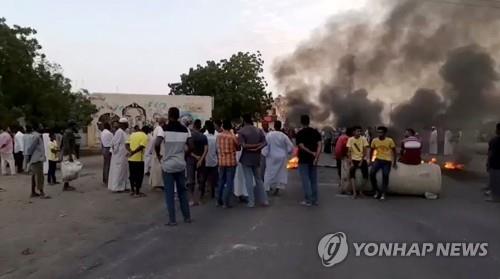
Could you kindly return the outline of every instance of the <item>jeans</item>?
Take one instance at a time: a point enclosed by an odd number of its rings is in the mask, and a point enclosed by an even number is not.
[[[176,220],[175,204],[174,195],[174,188],[176,185],[180,206],[181,211],[185,220],[190,219],[190,210],[186,191],[187,193],[185,182],[185,171],[180,171],[182,172],[170,173],[163,172],[163,176],[165,188],[165,196],[166,204],[169,216],[169,221],[175,224]]]
[[[144,175],[144,161],[130,161],[128,162],[129,166],[129,178],[133,194],[134,193],[139,194],[140,192],[140,188],[142,187]]]
[[[205,185],[203,182],[204,178],[203,177],[205,170],[205,166],[197,167],[195,162],[187,162],[186,167],[187,180],[186,184],[187,188],[191,194],[193,202],[199,202],[205,191]]]
[[[318,204],[318,193],[317,170],[317,166],[310,164],[299,164],[299,171],[302,181],[303,189],[304,191],[305,201],[311,204]]]
[[[54,183],[58,182],[56,180],[55,172],[56,174],[57,161],[53,161],[49,160],[48,163],[48,167],[47,180],[50,185],[50,183]]]
[[[234,189],[234,182],[236,167],[220,167],[219,172],[219,181],[217,199],[217,203],[220,205],[230,206],[230,199]]]
[[[255,206],[256,198],[256,194],[258,200],[263,204],[268,205],[268,199],[267,194],[264,189],[261,173],[261,166],[247,166],[242,164],[242,168],[245,180],[245,184],[248,194],[248,206],[251,207]],[[255,189],[254,186],[254,179],[255,181]]]
[[[370,172],[370,178],[373,189],[375,191],[381,194],[385,194],[387,190],[389,181],[389,177],[391,169],[391,165],[393,163],[390,161],[376,159],[373,163]],[[376,177],[379,170],[382,170],[382,184],[381,188],[378,187],[377,182],[377,177]]]
[[[202,173],[201,179],[199,183],[200,183],[200,187],[202,190],[201,197],[203,198],[206,191],[206,185],[208,185],[211,193],[211,198],[215,198],[215,189],[218,187],[219,175],[218,167],[205,167]]]

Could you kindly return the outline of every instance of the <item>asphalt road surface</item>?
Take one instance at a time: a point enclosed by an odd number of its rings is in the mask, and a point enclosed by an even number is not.
[[[321,168],[319,172],[320,182],[320,206],[307,208],[299,205],[302,195],[297,171],[291,172],[289,188],[283,195],[272,199],[272,207],[249,209],[240,204],[232,209],[221,209],[209,204],[192,209],[194,224],[179,223],[177,227],[165,227],[166,215],[164,209],[158,208],[153,214],[152,223],[134,224],[132,213],[130,223],[117,238],[97,244],[76,263],[67,264],[56,277],[61,278],[323,278],[500,278],[500,205],[484,202],[480,189],[484,184],[484,178],[462,173],[451,173],[443,178],[444,193],[439,200],[428,200],[418,197],[390,197],[384,203],[368,198],[355,200],[337,195],[335,169]],[[488,242],[488,254],[483,257],[400,257],[356,256],[351,242],[433,242]],[[345,232],[349,245],[349,254],[344,261],[332,267],[324,267],[318,254],[318,242],[326,233]]]

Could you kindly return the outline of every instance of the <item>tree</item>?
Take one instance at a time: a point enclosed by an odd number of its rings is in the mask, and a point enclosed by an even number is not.
[[[64,126],[68,120],[74,120],[79,126],[86,126],[91,120],[91,115],[97,111],[95,106],[90,102],[87,91],[72,92],[71,81],[63,76],[61,67],[46,60],[46,56],[41,51],[42,47],[35,38],[36,30],[15,25],[11,27],[7,25],[5,18],[0,18],[0,125],[14,125],[19,118],[24,118],[27,122],[36,121],[47,127]]]
[[[181,83],[171,84],[171,94],[178,95],[191,95],[210,96],[214,97],[214,107],[213,116],[218,119],[235,119],[246,113],[251,113],[255,117],[263,116],[270,107],[272,100],[271,93],[266,91],[267,83],[262,75],[264,62],[261,53],[239,52],[231,56],[229,60],[224,59],[219,62],[209,61],[204,66],[198,65],[195,69],[191,68],[188,73],[181,75]]]

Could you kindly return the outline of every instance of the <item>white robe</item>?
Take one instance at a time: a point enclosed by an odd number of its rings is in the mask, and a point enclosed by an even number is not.
[[[239,161],[241,156],[241,151],[237,151],[236,156],[236,160],[237,158],[238,165],[236,169],[234,181],[234,190],[233,192],[235,196],[248,196],[248,193],[245,184],[244,173],[243,175],[242,165]]]
[[[453,155],[453,144],[452,139],[453,141],[453,135],[451,131],[450,130],[446,130],[444,138],[444,155]]]
[[[127,135],[122,129],[118,129],[115,133],[113,138],[111,147],[112,155],[110,166],[109,180],[108,185],[108,189],[114,192],[119,191],[123,191],[130,188],[129,181],[129,173],[128,160],[126,147]]]
[[[48,133],[43,133],[42,136],[44,145],[45,153],[45,157],[46,159],[43,164],[43,173],[46,174],[48,173],[48,161],[50,150],[49,148],[50,138]]]
[[[163,128],[160,126],[158,126],[154,129],[153,134],[153,138],[151,142],[152,146],[151,147],[151,153],[152,155],[150,172],[149,181],[150,185],[152,188],[157,187],[163,187],[164,185],[162,171],[161,163],[158,159],[154,150],[155,148],[156,138],[157,140],[158,135],[163,133]],[[161,144],[160,154],[162,154],[163,156],[164,150],[164,144]]]
[[[262,153],[266,161],[266,167],[264,177],[264,187],[267,192],[272,188],[284,189],[288,181],[288,173],[286,167],[288,160],[290,154],[291,156],[293,149],[293,144],[288,137],[283,132],[273,131],[266,134],[266,139],[267,145],[263,148]]]
[[[435,131],[432,131],[430,136],[429,143],[429,153],[435,155],[439,154],[438,153],[438,135],[437,130],[433,130]]]

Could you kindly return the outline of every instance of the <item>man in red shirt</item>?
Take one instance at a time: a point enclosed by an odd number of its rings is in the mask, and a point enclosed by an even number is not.
[[[349,178],[348,173],[349,167],[347,157],[348,150],[347,145],[348,140],[352,135],[352,128],[348,128],[343,131],[341,136],[337,140],[335,147],[335,155],[338,175],[340,180],[339,185],[340,189],[342,193],[349,187]],[[344,176],[344,180],[343,177],[341,177]]]
[[[217,206],[222,206],[225,208],[230,208],[230,198],[233,192],[234,184],[234,180],[237,163],[236,156],[236,151],[240,149],[240,146],[236,137],[232,131],[232,125],[229,120],[225,120],[222,125],[223,130],[218,135],[216,140],[219,169],[219,185],[217,199]]]
[[[405,131],[405,137],[401,143],[401,151],[400,162],[404,164],[413,165],[417,165],[421,164],[421,156],[422,144],[420,140],[415,136],[416,134],[413,129],[410,128]]]

